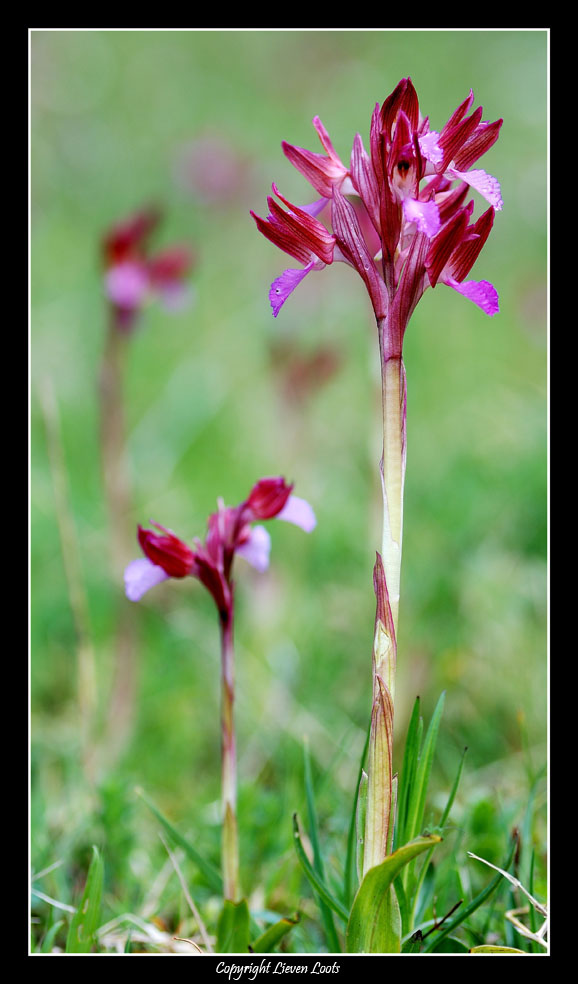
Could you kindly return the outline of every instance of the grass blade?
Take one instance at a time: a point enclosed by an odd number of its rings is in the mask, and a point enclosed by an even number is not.
[[[415,781],[409,791],[408,800],[408,813],[405,834],[412,841],[420,832],[423,821],[427,791],[435,750],[445,696],[445,692],[442,692],[431,719],[419,758],[415,775]]]
[[[416,697],[408,729],[401,772],[399,780],[397,820],[394,837],[395,846],[406,843],[407,839],[406,834],[409,797],[418,763],[423,724],[420,714],[420,698]]]
[[[444,926],[431,941],[427,944],[422,952],[432,952],[445,936],[449,935],[458,926],[463,922],[490,897],[502,880],[502,875],[500,871],[492,880],[472,901],[462,908],[460,908],[458,915]],[[504,866],[506,871],[512,861],[516,845],[516,841],[514,841]]]
[[[443,828],[447,822],[459,785],[463,768],[467,748],[464,748],[453,785],[440,821],[439,827]],[[415,912],[422,886],[429,868],[429,865],[433,851],[432,849],[425,857],[419,876],[414,886],[412,886],[413,900],[413,909],[411,915],[411,925],[415,925]]]
[[[66,946],[66,953],[90,953],[96,941],[96,932],[99,925],[103,883],[104,877],[104,867],[102,858],[96,846],[93,846],[93,853],[82,898],[70,923]]]
[[[370,726],[367,733],[359,767],[348,834],[346,857],[344,872],[343,900],[346,906],[350,906],[354,893],[354,873],[356,869],[356,859],[358,854],[357,831],[364,828],[364,819],[361,828],[358,823],[358,807],[361,785],[364,773],[364,767],[370,736]]]
[[[196,848],[179,833],[162,813],[148,798],[141,789],[136,789],[137,793],[173,839],[185,852],[201,872],[212,891],[219,895],[223,894],[222,878],[218,870],[199,853]]]
[[[324,880],[324,866],[319,841],[317,816],[315,804],[311,766],[308,743],[304,742],[304,756],[306,796],[310,839],[313,851],[313,867],[322,880]],[[328,945],[329,952],[341,952],[338,936],[335,927],[332,910],[320,896],[319,905]]]
[[[251,945],[251,951],[255,953],[269,953],[274,952],[275,947],[286,933],[290,931],[299,921],[299,917],[297,915],[295,919],[283,918],[266,929]]]
[[[327,904],[334,911],[347,923],[349,916],[349,912],[343,904],[337,899],[333,895],[313,867],[306,854],[302,844],[298,823],[297,814],[294,814],[293,819],[294,837],[294,841],[298,857],[304,872],[315,891]]]

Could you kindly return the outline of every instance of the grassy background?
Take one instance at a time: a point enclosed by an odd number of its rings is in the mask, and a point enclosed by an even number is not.
[[[310,904],[291,846],[291,813],[303,809],[302,741],[310,739],[326,848],[336,871],[343,862],[344,834],[368,717],[374,600],[370,573],[381,536],[378,464],[380,450],[377,348],[369,306],[360,279],[340,264],[308,279],[273,320],[267,299],[268,284],[287,266],[282,254],[257,234],[248,209],[264,214],[272,180],[293,201],[309,200],[308,186],[282,155],[281,140],[318,150],[311,119],[318,113],[346,162],[357,130],[368,147],[369,116],[403,76],[410,75],[432,127],[438,130],[472,87],[486,119],[505,118],[499,141],[480,164],[501,181],[504,208],[472,276],[496,284],[501,311],[494,319],[444,287],[426,293],[409,326],[405,348],[408,388],[408,454],[396,719],[399,762],[409,713],[418,693],[427,719],[441,690],[448,690],[431,807],[446,796],[464,745],[470,750],[453,816],[470,849],[500,865],[508,829],[527,823],[528,790],[546,761],[546,140],[547,34],[542,31],[33,31],[31,38],[32,243],[31,572],[32,867],[61,863],[43,882],[43,892],[71,904],[92,843],[102,844],[107,865],[107,915],[142,907],[166,859],[154,821],[133,792],[138,785],[216,862],[219,848],[218,632],[211,599],[193,582],[160,586],[138,606],[138,709],[131,740],[91,791],[80,769],[76,639],[39,393],[49,379],[57,398],[67,486],[95,657],[99,714],[103,720],[111,684],[122,575],[111,568],[99,453],[97,381],[107,322],[97,248],[107,226],[153,200],[166,209],[156,246],[188,241],[197,253],[193,305],[176,315],[149,308],[132,340],[125,381],[134,506],[126,524],[158,520],[188,539],[201,534],[218,495],[237,504],[261,475],[284,474],[315,507],[319,526],[310,537],[283,523],[272,524],[272,566],[263,576],[238,563],[237,665],[242,877],[253,906],[285,913]],[[206,199],[182,166],[195,142],[208,137],[221,140],[236,167],[220,197]],[[154,914],[177,926],[181,891],[174,876],[160,894]],[[321,352],[331,371],[296,391],[295,366]],[[295,949],[321,946],[312,910],[293,938]],[[543,786],[537,786],[531,840],[544,853]],[[55,913],[36,901],[37,935]],[[453,859],[474,883],[488,877]]]

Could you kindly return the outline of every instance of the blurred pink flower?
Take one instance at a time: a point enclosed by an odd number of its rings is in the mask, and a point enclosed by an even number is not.
[[[139,314],[150,298],[158,297],[167,309],[175,309],[187,303],[190,292],[185,278],[193,266],[194,254],[188,245],[175,245],[150,256],[149,238],[159,224],[161,216],[158,210],[149,207],[112,226],[103,239],[103,253],[105,268],[104,281],[105,293],[111,303],[113,322],[117,328],[126,331],[132,329]]]
[[[249,167],[247,159],[233,141],[223,134],[217,133],[205,133],[181,148],[178,153],[175,168],[175,177],[178,184],[200,204],[227,207],[245,194],[248,181]]]

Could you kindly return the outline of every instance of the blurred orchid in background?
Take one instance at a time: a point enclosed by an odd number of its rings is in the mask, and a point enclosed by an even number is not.
[[[105,235],[102,246],[105,268],[104,286],[106,295],[111,303],[114,324],[117,328],[126,332],[134,327],[135,319],[149,299],[156,296],[168,310],[184,307],[190,298],[190,292],[185,279],[193,267],[194,254],[188,245],[175,245],[150,255],[148,241],[162,219],[160,211],[152,207],[140,211],[111,227]]]
[[[225,209],[236,203],[244,200],[250,186],[251,164],[250,158],[246,156],[233,136],[223,132],[212,130],[200,134],[194,139],[183,145],[177,152],[174,170],[175,180],[181,190],[195,201],[198,206]]]

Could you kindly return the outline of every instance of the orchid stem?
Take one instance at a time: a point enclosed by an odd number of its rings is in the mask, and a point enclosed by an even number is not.
[[[223,811],[222,864],[225,899],[235,902],[240,900],[239,873],[239,851],[236,806],[237,790],[236,742],[234,724],[234,664],[233,619],[232,612],[221,614],[222,677],[221,712],[222,734],[222,799]]]
[[[382,470],[383,516],[382,558],[394,628],[397,635],[399,609],[403,519],[403,499],[405,468],[405,408],[406,396],[405,369],[401,358],[386,359],[382,367],[383,449]],[[393,699],[394,693],[394,668],[389,685]]]
[[[113,575],[115,579],[129,560],[132,550],[132,540],[127,537],[127,520],[132,510],[132,498],[128,470],[124,404],[124,375],[128,336],[121,331],[111,316],[99,377],[101,451],[104,489],[109,519],[111,560]],[[114,675],[108,702],[107,741],[106,755],[109,766],[122,751],[130,735],[135,710],[137,665],[135,613],[131,606],[123,605],[118,612],[115,636],[115,652]]]
[[[395,678],[397,654],[397,629],[399,609],[403,516],[403,495],[405,468],[405,427],[406,405],[405,371],[401,356],[384,357],[384,349],[381,345],[382,365],[383,453],[381,464],[383,499],[383,522],[382,555],[378,554],[374,570],[374,585],[377,604],[373,653],[373,697],[368,762],[368,786],[365,828],[363,873],[385,860],[391,848],[395,807],[393,767],[393,733]],[[383,337],[380,324],[380,344]]]

